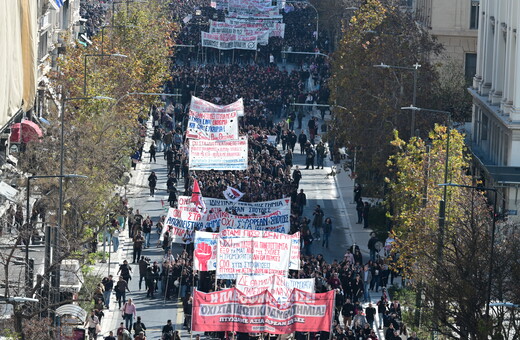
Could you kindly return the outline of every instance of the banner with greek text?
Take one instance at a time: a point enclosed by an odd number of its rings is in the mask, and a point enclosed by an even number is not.
[[[290,230],[290,215],[283,213],[280,211],[276,211],[265,215],[259,215],[241,216],[228,213],[222,214],[220,224],[220,230],[231,229],[260,230],[270,231],[287,234]]]
[[[184,238],[187,233],[192,234],[195,230],[199,230],[203,224],[200,220],[200,214],[195,212],[183,211],[174,208],[170,208],[167,215],[160,238],[162,240],[166,231],[169,231],[173,243],[184,243]]]
[[[285,303],[290,296],[293,289],[298,289],[310,293],[315,293],[315,279],[312,278],[308,279],[290,279],[284,276],[272,275],[258,275],[254,276],[248,275],[238,275],[236,281],[235,287],[248,296],[252,296],[260,294],[267,290],[273,295],[278,303]]]
[[[238,131],[238,116],[236,111],[223,113],[201,112],[190,110],[188,124],[186,133],[186,137],[189,138],[207,140],[235,140],[239,138]]]
[[[258,275],[265,274],[273,274],[287,276],[289,265],[289,261],[291,245],[291,240],[259,238],[219,238],[217,242],[217,260],[216,277],[219,279],[236,279],[238,274]]]
[[[189,140],[189,170],[246,170],[248,166],[248,142],[246,138],[236,140],[223,141],[201,140]]]
[[[264,332],[272,334],[288,334],[296,331],[303,332],[330,332],[334,306],[334,290],[324,293],[310,293],[294,289],[286,304],[278,304],[272,294],[267,291],[254,296],[247,296],[234,287],[226,290],[204,294],[196,289],[194,293],[192,321],[192,330],[202,332],[221,331],[232,331],[250,333],[257,333]]]
[[[204,197],[204,201],[208,212],[228,209],[233,210],[238,214],[245,215],[250,215],[254,214],[259,215],[263,215],[280,210],[283,214],[290,214],[291,202],[291,198],[286,198],[268,201],[258,202],[245,202],[241,201],[235,202],[231,202],[225,199],[212,198],[208,197]],[[191,196],[179,196],[178,201],[178,209],[189,211],[196,211],[195,207],[191,205]]]
[[[269,37],[277,37],[284,38],[285,32],[285,24],[280,22],[276,22],[275,20],[251,19],[251,18],[247,19],[235,18],[226,18],[225,23],[239,27],[249,27],[254,28],[261,27],[264,29],[269,30]]]
[[[208,33],[203,31],[201,34],[202,47],[209,47],[224,50],[240,49],[247,50],[256,50],[258,44],[256,35],[250,36],[241,36],[236,34],[216,33]]]
[[[216,270],[217,250],[218,238],[233,238],[235,237],[250,238],[286,239],[291,240],[291,244],[289,264],[289,269],[294,270],[300,270],[300,233],[298,232],[292,235],[266,231],[250,230],[229,229],[221,231],[220,233],[214,233],[202,231],[196,231],[194,239],[194,270],[205,271]]]
[[[205,112],[218,113],[227,113],[231,112],[236,111],[239,117],[244,115],[244,108],[243,99],[241,98],[234,102],[230,104],[226,105],[218,105],[202,99],[192,95],[190,105],[190,110],[201,113]]]

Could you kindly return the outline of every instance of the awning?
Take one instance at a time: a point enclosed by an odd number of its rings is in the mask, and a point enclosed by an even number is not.
[[[39,140],[43,135],[41,128],[35,123],[29,120],[25,120],[21,122],[22,128],[22,139],[23,143],[27,143],[31,141]],[[10,143],[20,143],[20,123],[16,123],[11,126],[11,130]]]
[[[49,0],[49,1],[56,11],[58,11],[63,5],[65,0]]]
[[[19,192],[19,191],[6,183],[2,181],[0,181],[0,195],[4,196],[7,199],[13,202],[17,202],[17,196]]]
[[[66,304],[68,305],[63,305],[57,308],[55,312],[57,313],[55,314],[61,317],[62,316],[70,316],[74,317],[78,319],[83,323],[85,322],[87,316],[87,312],[82,308],[76,305],[70,304]]]

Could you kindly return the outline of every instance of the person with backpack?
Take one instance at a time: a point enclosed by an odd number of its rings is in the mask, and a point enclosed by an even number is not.
[[[146,328],[145,324],[141,321],[141,317],[139,316],[138,315],[136,321],[133,325],[134,333],[137,337],[142,331],[144,336],[146,329]]]

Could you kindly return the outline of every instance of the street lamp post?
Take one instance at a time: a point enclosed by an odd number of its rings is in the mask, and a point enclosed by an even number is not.
[[[59,250],[60,240],[60,231],[62,227],[63,203],[63,187],[64,165],[64,151],[65,147],[64,138],[65,108],[67,101],[78,100],[88,100],[92,99],[103,100],[113,100],[113,98],[108,97],[104,96],[84,97],[76,97],[66,98],[64,94],[62,96],[61,110],[61,114],[60,139],[60,170],[59,197],[58,225],[58,227],[56,232],[54,236],[54,243],[57,250]],[[51,281],[52,286],[56,288],[59,292],[60,282],[60,268],[59,262],[55,269],[52,282]],[[59,294],[56,294],[55,299],[58,300],[59,298]]]
[[[486,309],[485,314],[487,318],[489,318],[492,284],[492,280],[494,249],[495,240],[496,224],[496,216],[497,206],[498,192],[496,188],[488,187],[481,187],[465,185],[450,183],[445,182],[445,183],[439,185],[445,188],[449,187],[457,187],[466,188],[476,190],[492,191],[494,194],[493,211],[492,220],[491,241],[489,253],[489,261],[488,278],[486,296]]]
[[[118,57],[127,58],[127,56],[122,54],[116,53],[114,54],[85,54],[84,57],[84,75],[83,94],[85,96],[87,96],[87,58],[90,57]]]
[[[31,213],[30,210],[30,185],[32,179],[53,178],[86,178],[87,176],[78,175],[74,174],[66,174],[64,175],[36,175],[27,177],[26,192],[26,209],[27,213],[26,218],[27,232],[32,231],[30,220]],[[26,289],[26,295],[32,287],[32,281],[29,268],[29,245],[31,237],[31,234],[28,234],[25,246],[25,263],[26,267],[25,271]],[[46,272],[50,265],[50,255],[47,250],[47,246],[46,244],[45,265],[44,265]]]
[[[412,107],[416,107],[417,86],[418,74],[418,69],[422,66],[416,62],[412,67],[408,67],[389,65],[382,63],[378,65],[374,65],[372,66],[378,68],[391,69],[389,68],[396,69],[400,69],[404,70],[413,71],[413,88]],[[415,137],[415,110],[412,110],[411,125],[411,130],[410,137]],[[427,111],[432,111],[431,109]]]

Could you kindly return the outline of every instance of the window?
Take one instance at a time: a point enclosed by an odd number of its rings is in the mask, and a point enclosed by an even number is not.
[[[488,139],[488,118],[486,114],[484,113],[482,113],[482,117],[481,134],[481,140],[485,141],[486,140]]]
[[[477,54],[475,53],[466,53],[465,56],[465,77],[468,79],[472,79],[476,74]]]
[[[48,32],[46,31],[40,35],[40,37],[38,45],[38,61],[39,61],[45,57],[47,55],[48,51]]]
[[[479,19],[479,14],[480,0],[470,0],[471,1],[470,16],[470,29],[478,29]]]

